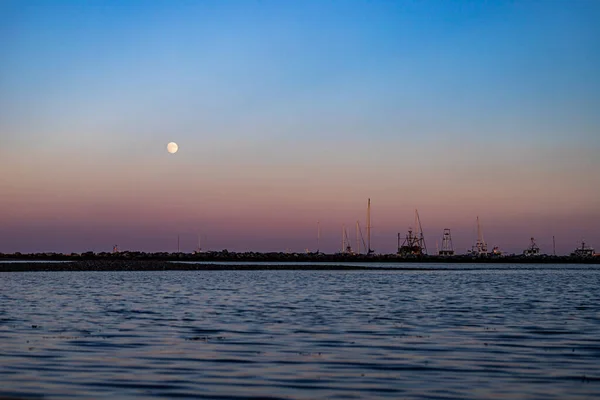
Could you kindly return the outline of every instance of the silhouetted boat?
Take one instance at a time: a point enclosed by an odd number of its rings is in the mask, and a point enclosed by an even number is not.
[[[594,257],[595,253],[594,249],[588,246],[586,246],[585,241],[581,241],[581,247],[576,248],[572,254],[571,252],[571,256],[576,257],[585,258],[590,257]]]

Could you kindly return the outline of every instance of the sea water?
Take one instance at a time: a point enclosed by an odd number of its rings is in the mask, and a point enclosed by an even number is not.
[[[91,272],[16,272],[0,274],[0,397],[25,398],[237,398],[385,398],[428,399],[507,398],[582,399],[600,397],[600,266],[562,267],[555,265],[519,267],[481,264],[473,268],[424,271],[229,271]]]

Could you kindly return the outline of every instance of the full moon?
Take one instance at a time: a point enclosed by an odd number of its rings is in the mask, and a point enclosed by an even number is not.
[[[171,143],[168,143],[167,148],[168,152],[172,154],[176,153],[178,151],[178,147],[177,143],[173,142],[169,142]]]

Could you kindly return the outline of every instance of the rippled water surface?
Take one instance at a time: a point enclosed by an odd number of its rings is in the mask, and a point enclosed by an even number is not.
[[[0,396],[62,398],[140,397],[189,398],[261,397],[311,399],[320,398],[596,398],[600,396],[600,268],[587,267],[562,271],[540,267],[523,270],[493,266],[472,270],[410,271],[192,271],[138,272],[24,272],[0,274]]]

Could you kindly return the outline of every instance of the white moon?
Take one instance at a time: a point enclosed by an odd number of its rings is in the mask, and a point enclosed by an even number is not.
[[[168,143],[167,148],[168,152],[172,154],[176,153],[178,151],[178,147],[177,143],[173,142],[169,142],[171,143]]]

